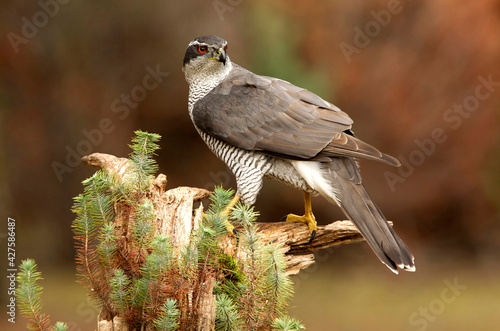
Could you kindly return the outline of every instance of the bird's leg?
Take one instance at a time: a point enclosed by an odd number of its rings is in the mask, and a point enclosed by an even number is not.
[[[311,235],[309,243],[313,240],[316,234],[317,228],[317,223],[314,216],[312,211],[311,198],[311,194],[304,191],[304,200],[305,214],[302,216],[291,214],[286,215],[286,221],[291,222],[295,222],[304,223],[308,225],[309,231]]]
[[[227,219],[228,218],[231,211],[236,204],[240,199],[240,195],[236,194],[235,195],[233,198],[230,202],[222,212],[221,214],[226,218],[225,223],[228,232],[233,233],[237,236],[237,232],[234,227]]]

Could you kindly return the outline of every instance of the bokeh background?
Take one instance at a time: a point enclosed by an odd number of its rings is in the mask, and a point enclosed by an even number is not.
[[[312,2],[294,0],[134,1],[41,1],[1,1],[0,6],[0,191],[2,266],[6,268],[7,216],[16,219],[16,263],[25,258],[35,258],[43,275],[45,310],[55,320],[67,321],[71,330],[94,330],[98,311],[87,299],[84,291],[75,281],[70,210],[73,197],[82,191],[81,181],[94,172],[67,155],[104,152],[126,157],[133,131],[139,129],[162,135],[158,161],[170,188],[183,185],[211,188],[216,184],[235,188],[232,176],[221,162],[210,153],[192,126],[187,111],[187,86],[180,68],[187,43],[198,35],[215,34],[228,40],[231,60],[257,73],[278,77],[307,88],[339,106],[355,120],[354,131],[362,139],[403,161],[404,167],[399,170],[374,162],[360,161],[366,188],[416,256],[417,272],[394,275],[378,261],[366,244],[348,245],[320,253],[317,264],[294,278],[297,291],[289,313],[301,320],[309,330],[496,330],[500,321],[500,129],[500,1],[323,0]],[[267,180],[256,205],[262,220],[276,221],[289,212],[302,213],[302,193]],[[318,223],[325,224],[344,217],[338,208],[317,197],[313,202]],[[151,70],[161,71],[156,87],[140,95],[143,80]],[[1,313],[0,330],[23,330],[26,322],[18,314],[15,326]],[[95,132],[105,118],[113,127],[92,142],[84,132]],[[2,313],[7,299],[5,276],[1,278]]]

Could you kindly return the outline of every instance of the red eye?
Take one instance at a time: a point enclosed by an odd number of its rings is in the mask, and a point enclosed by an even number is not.
[[[227,44],[224,48],[224,51],[227,52],[228,47]]]
[[[205,53],[207,51],[207,47],[205,46],[199,46],[198,48],[198,52],[201,53]]]

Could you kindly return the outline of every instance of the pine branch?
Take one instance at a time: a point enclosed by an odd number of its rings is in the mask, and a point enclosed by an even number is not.
[[[150,244],[152,239],[154,235],[154,223],[150,221],[156,219],[153,203],[149,200],[145,200],[138,205],[134,216],[135,220],[131,230],[135,245],[137,246],[139,252],[138,259],[141,255],[142,249]]]
[[[268,266],[266,274],[265,291],[268,295],[269,300],[267,306],[268,316],[268,320],[273,320],[273,318],[280,316],[285,313],[288,302],[287,301],[291,299],[293,295],[293,284],[285,272],[286,268],[286,264],[283,253],[280,250],[280,245],[270,244],[266,246],[266,256],[264,265]]]
[[[244,230],[242,234],[241,245],[240,249],[245,252],[245,258],[241,262],[244,266],[244,273],[246,277],[245,288],[242,294],[240,311],[242,315],[247,330],[253,330],[257,329],[259,324],[265,323],[266,319],[262,315],[264,303],[268,298],[264,298],[264,281],[263,277],[265,270],[262,259],[264,254],[262,237],[253,222],[259,214],[253,212],[253,208],[242,204],[237,204],[231,215],[235,219],[241,221]]]
[[[106,192],[110,187],[112,181],[106,173],[102,171],[98,171],[91,177],[82,182],[85,188],[85,195],[90,197],[89,209],[91,215],[94,219],[101,220],[103,224],[109,224],[114,218],[113,202],[109,194]]]
[[[107,286],[101,280],[102,270],[98,262],[98,254],[93,243],[97,236],[99,228],[103,221],[92,217],[90,210],[92,201],[90,195],[80,195],[75,198],[73,211],[77,216],[72,225],[73,230],[76,243],[75,244],[77,251],[77,268],[80,277],[80,281],[83,285],[88,286],[91,290],[92,295],[98,299],[98,303],[102,304],[110,314],[112,311],[111,306],[109,305],[107,293]]]
[[[177,301],[172,299],[167,299],[163,306],[159,315],[157,319],[155,319],[153,323],[156,328],[161,331],[171,331],[179,329],[179,317],[180,313],[177,307]]]
[[[18,285],[16,292],[16,297],[19,303],[19,307],[22,315],[28,320],[28,329],[45,331],[50,329],[61,331],[67,330],[67,324],[58,321],[51,329],[50,326],[49,316],[41,312],[42,310],[42,303],[41,299],[42,291],[42,287],[36,283],[42,279],[40,272],[37,271],[37,265],[33,259],[28,259],[22,261],[19,267],[20,271],[16,278]]]
[[[215,330],[220,331],[235,331],[240,330],[242,324],[241,317],[238,311],[238,307],[230,297],[225,294],[218,295],[216,300],[217,302],[216,315],[215,326]]]
[[[135,166],[131,169],[136,178],[136,186],[138,191],[143,191],[149,187],[151,176],[158,171],[158,166],[153,158],[156,154],[155,151],[159,149],[159,145],[157,143],[160,139],[160,135],[144,132],[137,130],[139,131],[135,131],[136,136],[132,140],[132,144],[128,146],[134,151],[130,155],[130,159]]]
[[[288,316],[284,316],[279,318],[278,318],[274,321],[272,325],[273,331],[298,331],[303,330],[305,329],[303,325],[297,320]]]
[[[114,265],[116,260],[117,240],[115,224],[111,223],[103,226],[101,233],[98,238],[99,240],[99,244],[97,250],[99,256],[99,260],[102,267],[105,271],[106,275],[109,275],[113,265]]]
[[[117,312],[122,314],[123,317],[126,313],[129,310],[131,301],[130,296],[128,289],[130,281],[122,269],[116,269],[113,277],[110,281],[111,291],[110,296],[113,306]]]

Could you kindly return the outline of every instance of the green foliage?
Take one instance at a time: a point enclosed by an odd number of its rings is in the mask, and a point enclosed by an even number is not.
[[[237,304],[230,297],[225,294],[221,294],[217,296],[216,301],[217,302],[216,313],[215,330],[220,331],[227,331],[240,330],[242,323]]]
[[[230,214],[232,218],[241,222],[243,230],[239,232],[239,250],[245,254],[238,254],[239,258],[222,254],[219,258],[219,267],[225,276],[216,289],[218,308],[217,322],[219,330],[245,330],[268,329],[275,319],[283,316],[286,311],[287,304],[293,294],[293,285],[290,279],[286,274],[286,263],[278,245],[265,242],[254,223],[259,214],[251,207],[238,203]],[[228,198],[217,190],[223,190],[218,187],[213,195],[223,197],[228,202]]]
[[[171,237],[157,233],[156,222],[155,201],[148,192],[157,166],[153,159],[159,136],[138,131],[131,147],[133,151],[127,165],[129,172],[119,177],[102,170],[83,182],[85,191],[74,199],[73,213],[77,214],[72,224],[75,239],[77,270],[80,282],[89,289],[89,293],[110,317],[118,315],[124,319],[131,329],[160,330],[193,329],[194,322],[203,309],[201,298],[211,297],[213,291],[216,301],[216,330],[269,330],[272,324],[282,323],[288,300],[292,297],[292,283],[285,273],[286,263],[278,246],[264,242],[253,221],[259,216],[252,208],[238,203],[229,216],[242,225],[238,239],[227,233],[227,207],[235,192],[217,187],[211,198],[211,204],[191,236],[189,244],[178,252],[174,252]],[[35,283],[41,277],[31,259],[21,267],[19,297],[23,314],[28,317],[33,329],[48,330],[48,319],[41,311],[41,288]],[[225,252],[220,242],[231,240],[237,247],[238,254]],[[64,323],[57,323],[52,330],[62,330],[66,327]]]
[[[130,161],[127,165],[130,169],[131,176],[121,178],[104,170],[99,170],[91,177],[83,181],[84,193],[76,197],[73,209],[76,217],[72,225],[77,253],[76,259],[79,281],[90,290],[91,296],[111,315],[121,314],[132,325],[144,323],[144,316],[155,312],[158,308],[145,306],[153,301],[152,297],[156,298],[162,294],[154,291],[149,287],[159,283],[159,278],[168,267],[170,252],[168,238],[154,238],[154,230],[153,221],[155,217],[154,206],[151,200],[144,198],[145,193],[150,185],[153,174],[157,171],[158,167],[153,158],[158,147],[159,135],[136,131],[136,137],[132,139]],[[128,214],[120,216],[123,222],[117,226],[115,211],[117,204]],[[124,238],[121,232],[124,225],[130,232],[131,236],[130,240]]]
[[[58,321],[51,329],[50,326],[49,316],[41,312],[42,310],[42,303],[41,299],[42,291],[42,286],[37,283],[42,279],[41,273],[37,271],[37,265],[33,259],[27,259],[22,261],[19,267],[20,271],[16,277],[18,284],[16,291],[16,296],[21,313],[28,321],[27,328],[33,330],[58,330],[62,331],[67,330],[67,324]]]
[[[131,302],[129,290],[130,281],[124,271],[120,269],[116,269],[114,275],[110,280],[110,285],[111,289],[110,298],[112,303],[115,310],[123,315],[127,310]]]
[[[101,244],[97,247],[97,251],[99,256],[99,260],[101,264],[106,270],[110,270],[112,265],[116,262],[116,252],[117,248],[116,241],[117,243],[116,229],[114,224],[110,223],[111,224],[104,224],[102,228],[101,232],[98,238]]]
[[[155,151],[159,149],[159,145],[156,143],[161,139],[160,135],[151,133],[143,132],[139,130],[135,131],[136,136],[132,140],[132,144],[128,146],[133,150],[130,155],[130,159],[134,165],[132,172],[135,176],[136,186],[139,191],[142,191],[148,188],[152,175],[158,171],[158,166],[153,158],[156,154]]]
[[[209,265],[213,267],[217,265],[217,259],[220,255],[221,250],[219,246],[219,241],[222,237],[227,235],[226,223],[227,221],[226,217],[222,215],[224,210],[230,201],[234,192],[229,190],[224,190],[220,187],[216,187],[214,192],[210,199],[212,202],[208,210],[205,214],[199,228],[198,232],[193,239],[195,246],[191,248],[197,251],[197,255],[200,263]]]
[[[56,324],[52,327],[51,331],[66,331],[68,329],[68,325],[66,323],[62,322],[56,322]]]
[[[156,217],[153,203],[149,200],[145,200],[138,205],[135,214],[135,225],[133,228],[132,234],[140,250],[144,245],[148,245],[152,239],[154,232],[154,224],[150,221],[155,219]]]
[[[180,313],[177,308],[177,304],[176,300],[172,299],[167,299],[162,308],[161,307],[161,312],[158,317],[158,318],[153,321],[154,326],[159,330],[163,331],[167,331],[176,330],[179,328],[179,317]]]
[[[273,331],[298,331],[303,330],[305,329],[303,325],[297,320],[288,316],[284,316],[279,318],[278,318],[274,321],[272,325]]]
[[[280,246],[276,245],[268,245],[265,247],[264,264],[267,268],[265,272],[264,288],[266,293],[269,293],[269,311],[274,313],[279,316],[286,311],[287,301],[293,297],[293,285],[289,277],[283,272],[286,268],[286,263],[284,259],[284,255],[280,252]]]
[[[161,235],[157,235],[151,243],[150,250],[151,248],[151,253],[145,258],[145,262],[142,268],[141,273],[145,278],[150,279],[160,279],[162,275],[166,273],[170,268],[174,267],[175,262],[172,256],[172,249],[170,237]]]

